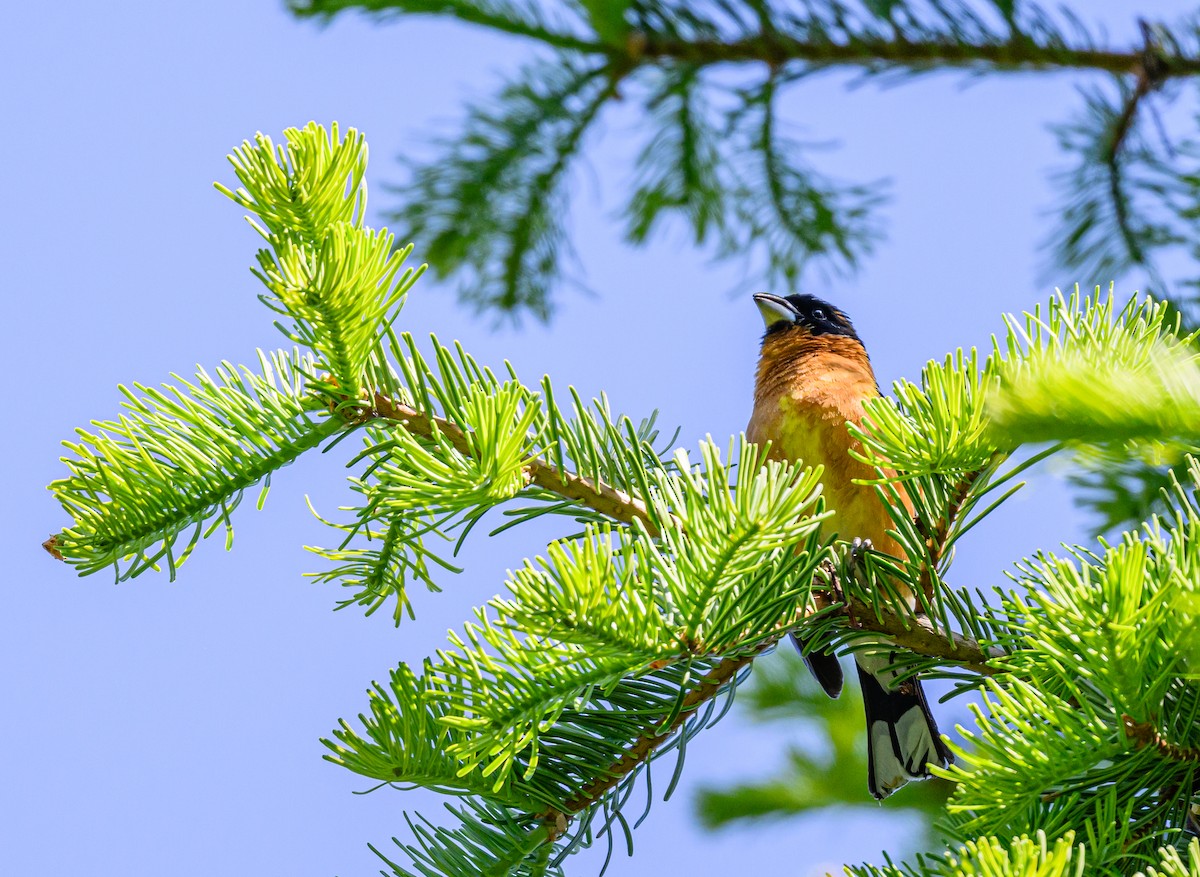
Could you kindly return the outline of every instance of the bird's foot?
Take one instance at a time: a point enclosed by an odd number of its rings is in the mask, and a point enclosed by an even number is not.
[[[855,537],[851,543],[850,550],[847,555],[844,566],[845,575],[852,580],[856,580],[862,560],[869,551],[873,550],[872,540]],[[839,592],[839,598],[845,605],[849,624],[853,627],[859,627],[860,625],[850,600],[846,598],[844,592]]]
[[[852,540],[850,551],[848,557],[848,571],[852,576],[857,570],[857,568],[866,554],[873,550],[873,544],[871,540],[856,537]]]

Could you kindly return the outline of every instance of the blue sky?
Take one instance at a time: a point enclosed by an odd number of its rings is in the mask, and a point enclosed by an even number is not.
[[[514,532],[469,546],[462,575],[445,579],[443,594],[415,594],[418,619],[396,631],[386,617],[330,612],[339,593],[301,578],[317,564],[300,546],[330,541],[303,502],[330,513],[345,496],[341,455],[303,459],[276,479],[264,513],[240,509],[232,553],[213,540],[184,566],[176,583],[152,574],[115,587],[103,574],[82,580],[41,552],[40,542],[67,522],[43,486],[63,473],[58,443],[89,420],[117,413],[117,383],[159,381],[223,359],[252,363],[255,348],[281,345],[249,270],[257,239],[211,182],[233,180],[223,156],[242,139],[315,120],[357,126],[370,138],[373,215],[391,204],[382,184],[396,177],[394,155],[423,150],[424,135],[453,121],[465,97],[488,94],[529,52],[527,44],[425,19],[377,26],[350,16],[325,29],[292,20],[275,0],[205,3],[21,4],[7,11],[0,43],[6,207],[0,244],[9,356],[9,427],[3,432],[6,491],[0,533],[10,564],[1,623],[0,862],[5,873],[51,875],[374,874],[379,862],[366,847],[405,833],[402,810],[440,811],[435,796],[384,791],[358,796],[370,783],[322,761],[318,738],[366,707],[365,689],[398,661],[418,662],[502,585],[504,571],[542,548],[538,533]],[[805,286],[838,302],[853,316],[884,386],[959,345],[986,345],[1005,311],[1019,311],[1049,296],[1038,253],[1052,203],[1045,170],[1062,162],[1046,125],[1079,106],[1074,88],[1090,77],[1022,75],[969,83],[960,76],[926,77],[900,88],[845,90],[842,77],[821,77],[789,93],[786,113],[800,134],[842,144],[817,158],[825,172],[858,180],[894,177],[887,239],[858,278]],[[748,296],[730,297],[741,269],[710,264],[676,229],[637,252],[621,246],[616,212],[628,187],[636,108],[620,106],[593,137],[570,219],[590,297],[566,292],[555,323],[497,330],[458,309],[449,289],[422,279],[401,318],[403,329],[459,340],[485,364],[509,359],[531,381],[545,372],[636,416],[657,408],[687,447],[707,433],[721,439],[744,428],[760,327]],[[634,860],[616,859],[610,874],[752,872],[869,859],[903,840],[903,827],[869,809],[709,836],[693,825],[689,798],[697,784],[770,773],[793,732],[749,727],[736,714],[689,746],[685,782],[637,832]],[[1036,549],[1083,538],[1084,527],[1059,477],[1043,469],[1027,490],[961,546],[954,571],[959,585],[1001,585],[1006,566]],[[1110,0],[1085,4],[1121,43],[1135,32],[1129,4]],[[1139,14],[1170,19],[1189,10],[1186,2],[1142,2]],[[936,708],[944,730],[967,716],[958,702]],[[590,852],[572,862],[574,874],[596,874],[601,858]]]

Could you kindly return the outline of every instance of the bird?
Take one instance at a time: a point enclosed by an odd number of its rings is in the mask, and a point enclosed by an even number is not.
[[[809,294],[776,295],[760,292],[752,295],[765,324],[755,382],[753,409],[746,432],[747,441],[770,445],[767,458],[823,466],[822,492],[831,516],[822,522],[822,533],[905,560],[905,550],[890,532],[891,518],[883,499],[869,484],[855,483],[876,478],[875,470],[850,454],[862,448],[847,426],[863,422],[865,401],[881,395],[867,351],[847,314],[828,302]],[[868,752],[868,790],[879,801],[909,781],[929,778],[931,765],[946,767],[954,760],[938,731],[919,678],[896,681],[901,671],[895,649],[881,648],[856,652],[855,658],[865,705]],[[809,649],[802,638],[793,637],[812,673],[829,697],[839,697],[843,683],[841,666],[833,652]],[[914,509],[900,486],[896,492],[910,517]],[[908,588],[900,588],[903,597],[912,601]]]

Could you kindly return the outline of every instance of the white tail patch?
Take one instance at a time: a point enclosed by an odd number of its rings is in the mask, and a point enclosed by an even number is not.
[[[950,753],[942,743],[919,681],[914,678],[897,683],[899,672],[894,665],[894,653],[871,651],[856,656],[868,724],[869,788],[873,796],[882,799],[910,780],[930,777],[929,765],[944,767],[952,760]]]

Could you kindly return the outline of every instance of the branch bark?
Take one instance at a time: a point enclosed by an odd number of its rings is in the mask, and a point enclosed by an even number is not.
[[[1096,70],[1117,75],[1135,73],[1143,68],[1147,56],[1140,50],[1077,49],[1041,46],[1026,40],[1002,43],[969,44],[938,41],[855,41],[844,43],[809,41],[790,38],[776,34],[726,42],[708,40],[686,41],[647,37],[638,40],[638,59],[672,59],[702,66],[720,63],[763,62],[775,68],[793,62],[805,62],[814,66],[850,66],[866,68],[901,67],[920,69],[930,67],[985,68],[998,72],[1014,72],[1050,69]],[[1200,74],[1200,59],[1161,54],[1156,57],[1160,80]]]
[[[561,472],[549,462],[540,458],[532,458],[524,465],[528,481],[565,498],[579,501],[593,510],[626,524],[639,521],[651,536],[659,536],[659,530],[644,502],[602,482],[596,482],[570,472]],[[359,419],[385,419],[399,423],[413,434],[428,438],[436,431],[449,439],[455,448],[465,455],[470,455],[470,447],[465,434],[458,425],[442,417],[431,416],[395,401],[380,393],[375,393],[370,411],[358,415]]]
[[[679,714],[668,728],[658,733],[649,732],[636,740],[625,752],[623,756],[608,769],[607,776],[600,778],[585,786],[560,808],[552,808],[538,815],[550,828],[551,842],[559,835],[573,817],[590,806],[597,803],[625,777],[650,758],[653,753],[676,733],[686,720],[698,711],[703,705],[716,696],[736,677],[737,673],[772,645],[773,641],[762,645],[755,651],[723,660],[703,676],[697,687],[685,697]]]

